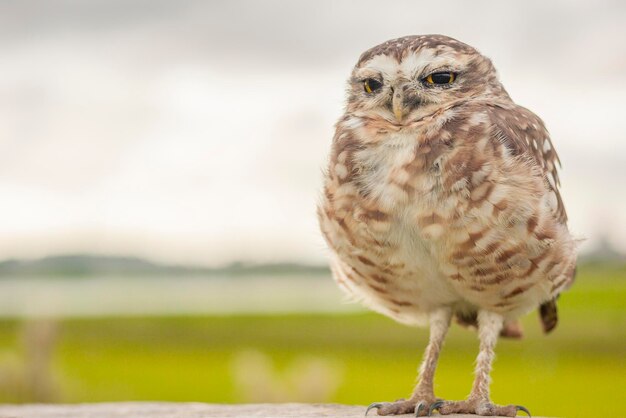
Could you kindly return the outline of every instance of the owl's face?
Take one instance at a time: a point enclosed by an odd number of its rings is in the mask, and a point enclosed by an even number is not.
[[[347,110],[350,114],[370,120],[381,121],[398,126],[406,125],[419,120],[441,109],[463,101],[478,97],[508,96],[497,79],[495,70],[490,60],[471,47],[451,38],[441,35],[408,36],[388,41],[363,53],[353,71],[349,81]]]

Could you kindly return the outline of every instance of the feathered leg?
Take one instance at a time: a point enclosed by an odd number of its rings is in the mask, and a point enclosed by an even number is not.
[[[455,413],[475,414],[485,416],[503,416],[514,417],[520,409],[530,415],[525,407],[515,405],[499,406],[491,403],[489,390],[491,366],[495,355],[494,351],[498,336],[502,329],[504,320],[501,315],[483,310],[478,313],[478,333],[480,341],[479,353],[476,360],[475,377],[471,392],[467,400],[455,402],[440,401],[430,406],[429,416],[435,408],[443,415]]]
[[[449,327],[452,314],[451,308],[443,308],[432,313],[429,318],[430,324],[430,335],[429,342],[425,350],[422,362],[419,369],[418,383],[414,389],[411,397],[407,400],[401,399],[395,402],[374,403],[369,406],[367,411],[376,407],[378,415],[395,415],[415,412],[415,416],[426,415],[431,405],[436,402],[433,385],[434,375],[438,360],[441,348]]]

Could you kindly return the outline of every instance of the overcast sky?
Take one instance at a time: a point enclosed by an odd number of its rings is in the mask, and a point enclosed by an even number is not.
[[[562,173],[563,193],[574,234],[588,239],[582,250],[591,248],[600,235],[608,235],[613,244],[626,251],[626,106],[626,1],[541,1],[507,2],[450,0],[442,4],[424,1],[160,1],[151,0],[29,1],[0,1],[0,258],[33,257],[70,252],[137,255],[167,262],[219,265],[237,260],[322,262],[326,256],[315,218],[315,206],[335,121],[342,112],[345,81],[361,51],[390,38],[411,34],[444,33],[471,44],[493,60],[512,99],[539,114],[547,124],[564,166]]]

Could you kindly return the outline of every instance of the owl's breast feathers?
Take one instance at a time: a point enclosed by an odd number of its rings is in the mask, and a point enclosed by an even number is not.
[[[541,304],[548,317],[544,322],[556,320],[556,307],[552,301],[573,279],[576,257],[575,244],[567,229],[565,210],[558,191],[557,156],[541,120],[531,112],[508,101],[500,103],[475,101],[451,108],[415,123],[405,131],[386,130],[378,124],[346,116],[338,123],[324,189],[324,195],[318,211],[323,234],[334,254],[333,272],[343,287],[373,307],[398,319],[414,312],[427,311],[441,304],[457,306],[459,310],[488,309],[514,318]]]

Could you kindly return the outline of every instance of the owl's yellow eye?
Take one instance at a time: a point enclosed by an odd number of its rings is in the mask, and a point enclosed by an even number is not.
[[[363,84],[365,92],[369,93],[370,94],[378,90],[382,87],[382,83],[375,79],[368,79],[364,80]]]
[[[452,72],[436,72],[438,73],[433,73],[427,76],[424,80],[426,84],[435,85],[443,85],[450,84],[454,82],[456,78],[456,74]]]

